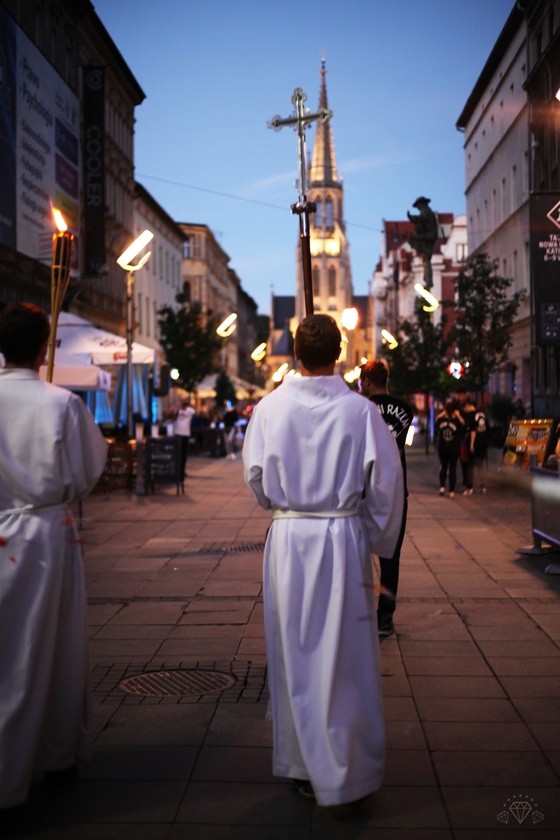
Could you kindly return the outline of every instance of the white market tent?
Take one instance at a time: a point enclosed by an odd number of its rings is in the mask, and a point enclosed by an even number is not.
[[[127,347],[126,338],[105,331],[96,327],[88,321],[71,313],[61,312],[59,316],[57,330],[57,349],[55,355],[55,363],[59,351],[65,354],[87,356],[93,365],[104,365],[127,364]],[[154,349],[133,341],[132,350],[132,364],[153,364],[155,353]]]
[[[94,390],[100,390],[109,391],[111,384],[111,375],[90,361],[87,354],[70,354],[60,351],[56,351],[52,383],[73,390],[87,391]],[[43,364],[39,371],[39,375],[42,380],[46,380],[47,365]]]

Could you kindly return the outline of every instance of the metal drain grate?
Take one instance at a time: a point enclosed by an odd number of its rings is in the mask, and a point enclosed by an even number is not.
[[[258,543],[246,544],[230,545],[225,549],[226,553],[247,553],[260,552],[264,551],[265,543],[263,542],[256,542]]]
[[[238,679],[233,675],[217,671],[193,670],[172,670],[142,673],[128,678],[119,683],[119,687],[124,693],[150,697],[186,695],[200,695],[224,690],[234,685]]]
[[[196,554],[216,554],[239,553],[247,553],[260,552],[264,551],[265,543],[263,542],[258,542],[254,543],[225,544],[221,543],[209,543],[202,546],[196,550]]]

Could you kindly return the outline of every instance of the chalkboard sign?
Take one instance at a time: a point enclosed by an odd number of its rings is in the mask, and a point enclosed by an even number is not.
[[[130,489],[132,485],[133,459],[133,452],[128,442],[113,442],[109,443],[107,458],[103,472],[94,490],[98,492],[108,492],[112,490],[123,489]]]
[[[148,438],[147,443],[147,462],[146,467],[147,481],[152,493],[156,484],[176,484],[177,493],[184,492],[183,479],[181,475],[180,442],[178,437],[160,437],[158,438]]]

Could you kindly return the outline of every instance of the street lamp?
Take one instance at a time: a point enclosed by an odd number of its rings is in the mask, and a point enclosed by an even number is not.
[[[250,355],[252,360],[256,362],[262,361],[266,357],[267,346],[266,342],[262,342],[254,349]]]
[[[222,346],[222,367],[225,373],[227,370],[227,364],[226,341],[233,333],[237,326],[237,313],[232,313],[226,317],[222,323],[216,328],[216,332],[219,337],[223,339]]]
[[[387,343],[388,349],[395,349],[398,345],[398,340],[385,328],[381,330],[382,339],[383,343]]]
[[[423,306],[423,310],[430,313],[435,311],[441,305],[435,296],[428,291],[421,283],[416,283],[414,287],[415,290],[426,302],[428,304]]]
[[[150,250],[141,256],[135,264],[131,262],[139,256],[146,246],[150,243],[154,236],[153,232],[145,229],[125,250],[116,260],[117,264],[127,272],[126,289],[126,332],[127,354],[127,430],[129,439],[134,438],[132,383],[132,355],[133,333],[133,308],[134,274],[146,264],[152,254]]]

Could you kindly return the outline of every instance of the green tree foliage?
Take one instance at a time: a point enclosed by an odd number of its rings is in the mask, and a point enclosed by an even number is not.
[[[400,324],[398,332],[398,346],[392,350],[387,349],[385,353],[390,369],[390,388],[392,393],[407,397],[420,393],[424,395],[424,412],[428,412],[429,398],[430,394],[441,397],[449,393],[455,381],[446,373],[444,361],[447,347],[444,337],[445,318],[442,316],[439,323],[434,323],[432,314],[423,309],[424,301],[419,297],[415,303],[414,320],[405,320]],[[425,443],[426,453],[429,449],[429,436],[426,432]]]
[[[168,364],[179,371],[179,378],[176,383],[188,391],[192,391],[205,376],[218,370],[220,366],[215,363],[216,355],[222,344],[216,333],[216,325],[211,319],[205,325],[201,325],[200,308],[188,302],[183,294],[176,294],[176,300],[180,307],[177,311],[168,306],[159,309],[157,313],[160,336],[159,340]]]
[[[424,301],[419,298],[415,303],[415,320],[403,320],[399,326],[398,335],[398,346],[392,350],[387,349],[385,353],[390,369],[392,392],[404,396],[410,396],[420,392],[425,394],[434,393],[439,397],[448,393],[451,387],[450,378],[445,371],[444,362],[447,347],[443,336],[444,318],[437,324],[433,322],[433,315],[423,309]]]
[[[449,339],[456,345],[459,359],[466,368],[464,384],[478,395],[482,394],[492,374],[503,367],[507,361],[511,344],[511,328],[520,304],[520,293],[508,294],[512,281],[497,274],[499,260],[491,260],[486,253],[477,253],[469,258],[456,280],[456,322]]]

